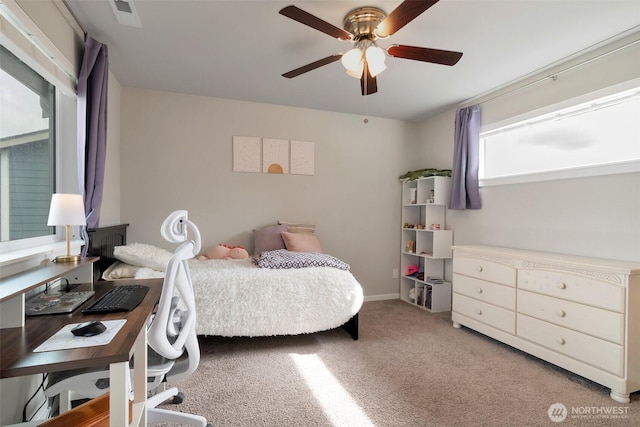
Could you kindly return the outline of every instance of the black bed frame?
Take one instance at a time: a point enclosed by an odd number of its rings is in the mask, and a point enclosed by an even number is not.
[[[343,330],[344,328],[354,340],[358,340],[359,336],[359,325],[358,323],[359,313],[356,313],[353,317],[344,324],[342,326]]]
[[[100,280],[104,271],[117,260],[114,256],[114,247],[126,245],[127,230],[128,224],[118,225],[87,229],[89,237],[87,256],[99,256],[100,260],[96,264],[98,268],[93,271],[94,281]],[[358,340],[359,336],[358,312],[353,317],[344,324],[342,326],[354,340]]]
[[[127,231],[128,224],[116,225],[90,229],[86,229],[89,237],[87,256],[99,256],[99,261],[93,265],[95,266],[93,273],[94,281],[100,280],[104,271],[117,260],[114,256],[114,247],[126,245]]]

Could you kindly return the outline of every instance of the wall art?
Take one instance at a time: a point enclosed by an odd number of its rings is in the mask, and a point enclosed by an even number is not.
[[[262,145],[262,172],[276,174],[289,174],[289,141],[287,140],[263,138]]]
[[[314,175],[315,172],[314,167],[314,142],[300,141],[291,140],[291,174],[308,175]]]
[[[233,136],[233,171],[240,172],[261,172],[261,139],[258,137]]]

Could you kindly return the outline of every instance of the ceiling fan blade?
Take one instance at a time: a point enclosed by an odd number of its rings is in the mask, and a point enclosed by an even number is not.
[[[451,66],[455,65],[463,55],[463,53],[459,52],[435,49],[402,45],[393,45],[387,48],[387,52],[390,56],[395,57],[439,64]]]
[[[280,14],[331,36],[341,40],[351,40],[352,36],[350,33],[331,24],[299,8],[292,5],[284,8],[279,11]]]
[[[361,92],[363,96],[369,95],[377,92],[377,84],[376,77],[371,76],[367,65],[365,61],[363,73],[361,79]]]
[[[281,76],[288,78],[292,78],[313,70],[320,67],[331,63],[339,60],[343,56],[340,54],[335,54],[308,64],[283,74]]]
[[[433,5],[439,1],[437,0],[426,1],[406,0],[390,13],[378,26],[375,31],[375,33],[378,37],[383,38],[387,37],[393,34],[413,20]]]

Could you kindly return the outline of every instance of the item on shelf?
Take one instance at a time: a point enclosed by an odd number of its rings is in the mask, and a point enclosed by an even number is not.
[[[452,173],[452,169],[445,169],[425,168],[427,169],[422,169],[408,172],[400,176],[399,179],[404,182],[411,181],[424,177],[435,176],[451,177]]]
[[[404,228],[408,229],[412,229],[416,226],[415,225],[407,223],[405,223],[404,226]]]
[[[420,300],[420,305],[421,305],[428,309],[431,309],[432,303],[432,290],[431,286],[426,285],[420,288],[423,294],[423,298],[421,302]]]
[[[408,191],[410,191],[410,203],[412,204],[416,204],[417,202],[417,188],[412,188]]]
[[[407,252],[413,253],[414,251],[415,253],[415,242],[414,240],[410,240],[408,241]]]
[[[418,295],[416,303],[421,306],[424,306],[425,300],[425,291],[424,287],[420,287],[418,290]]]
[[[426,280],[427,283],[434,284],[440,284],[444,283],[444,281],[441,277],[433,276],[428,276]]]
[[[421,229],[419,230],[425,229],[425,225],[423,224],[418,224],[414,227],[417,229]]]
[[[418,271],[419,273],[419,266],[417,265],[410,265],[407,270],[407,275],[410,276],[416,274]]]
[[[440,230],[440,224],[433,223],[435,224],[431,224],[431,229],[434,230]]]

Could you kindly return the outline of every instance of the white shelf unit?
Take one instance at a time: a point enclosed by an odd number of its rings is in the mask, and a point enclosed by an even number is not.
[[[450,177],[432,176],[402,183],[402,221],[400,281],[400,299],[430,312],[450,311],[451,307],[451,283],[445,281],[437,284],[431,282],[428,278],[433,277],[444,279],[444,260],[452,258],[453,230],[446,230],[446,209],[449,199],[451,181]],[[408,274],[411,266],[416,267],[423,277]]]

